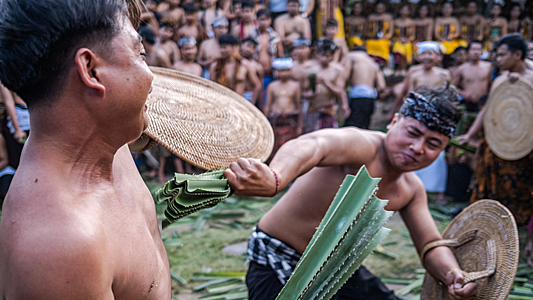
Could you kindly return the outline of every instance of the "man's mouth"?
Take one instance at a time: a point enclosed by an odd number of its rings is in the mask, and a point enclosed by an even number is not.
[[[416,163],[417,161],[414,157],[407,154],[403,154],[405,159],[410,162],[412,162]]]

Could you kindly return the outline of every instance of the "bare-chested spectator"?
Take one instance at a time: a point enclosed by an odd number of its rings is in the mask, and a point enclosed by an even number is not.
[[[314,60],[309,60],[311,41],[304,38],[298,38],[293,42],[293,46],[292,55],[294,57],[291,78],[296,81],[303,85],[307,81],[309,68],[316,65],[318,63]]]
[[[186,22],[179,30],[177,35],[178,39],[176,42],[179,41],[179,38],[193,36],[196,40],[200,44],[209,37],[207,35],[202,25],[197,21],[198,7],[193,3],[186,3],[183,7],[185,14],[185,18]]]
[[[172,38],[175,32],[174,30],[175,26],[170,22],[164,20],[160,23],[159,32],[159,37],[156,42],[155,46],[164,50],[167,54],[172,65],[181,59],[180,51],[176,43]]]
[[[170,59],[167,53],[160,47],[156,47],[155,33],[147,26],[144,26],[139,29],[139,34],[142,38],[142,43],[145,50],[146,62],[149,66],[162,67],[167,68],[171,68],[172,66]]]
[[[367,19],[363,15],[363,2],[359,1],[354,2],[351,15],[346,17],[344,21],[346,38],[349,48],[352,49],[357,46],[364,46],[363,37],[364,39],[365,26],[367,26]]]
[[[171,299],[171,283],[167,253],[159,232],[154,202],[135,165],[127,144],[139,138],[148,123],[145,113],[145,104],[154,77],[145,63],[143,46],[134,27],[138,26],[141,12],[136,1],[110,0],[106,1],[82,0],[44,1],[38,0],[11,1],[0,6],[1,45],[10,44],[0,55],[1,81],[27,103],[31,113],[31,134],[26,142],[19,167],[3,206],[0,227],[0,299]],[[28,27],[25,23],[30,18],[33,25]]]
[[[369,128],[370,122],[374,109],[374,102],[378,97],[379,93],[385,90],[386,86],[384,77],[377,63],[363,50],[349,52],[346,61],[345,77],[351,87],[349,94],[349,102],[351,113],[345,121],[345,126],[354,126],[365,129]]]
[[[267,85],[273,80],[272,73],[272,69],[271,65],[274,58],[283,57],[283,47],[279,36],[271,26],[271,17],[270,12],[266,9],[262,9],[257,12],[257,21],[258,27],[250,33],[250,37],[258,43],[257,60],[263,67],[265,74],[263,82],[263,91],[266,92]]]
[[[277,74],[277,79],[270,84],[267,90],[267,101],[264,110],[265,115],[267,116],[274,130],[275,140],[274,147],[270,158],[272,158],[280,147],[286,142],[297,137],[302,134],[302,126],[303,118],[300,98],[301,94],[301,88],[298,82],[291,80],[291,70],[293,63],[291,58],[276,58],[272,64],[273,68]]]
[[[426,42],[422,42],[418,44],[418,55],[421,62],[421,65],[413,67],[414,70],[410,73],[408,73],[406,85],[402,91],[412,91],[415,87],[425,86],[429,88],[436,88],[444,86],[451,80],[451,71],[435,66],[439,60],[439,54],[440,50],[439,43],[428,41]],[[395,113],[403,103],[407,93],[397,96],[390,112],[389,117]]]
[[[415,24],[415,39],[413,43],[414,47],[412,48],[416,51],[416,44],[420,42],[427,41],[431,41],[433,38],[433,31],[434,21],[430,14],[430,8],[428,3],[421,3],[418,8],[416,19],[414,20]]]
[[[391,14],[387,12],[387,5],[382,1],[376,1],[374,8],[374,13],[369,15],[368,20],[368,25],[365,31],[365,35],[367,39],[366,45],[368,54],[378,61],[381,66],[387,63],[389,59],[390,49],[390,41],[394,32],[394,21]]]
[[[173,65],[174,69],[197,76],[202,77],[202,68],[199,64],[195,62],[196,55],[198,50],[197,49],[196,40],[192,37],[185,37],[181,38],[178,44],[183,59],[177,62]]]
[[[239,22],[239,23],[232,27],[231,33],[240,41],[244,40],[245,38],[249,37],[251,32],[257,28],[255,19],[254,21],[255,13],[255,4],[251,1],[246,0],[241,3],[242,11],[242,17]]]
[[[478,112],[480,108],[479,103],[480,98],[485,95],[488,94],[492,80],[492,66],[490,62],[482,61],[481,62],[480,57],[483,51],[483,43],[478,40],[474,40],[469,44],[468,51],[468,61],[459,67],[456,71],[453,78],[452,83],[457,89],[458,93],[462,96],[465,101],[466,107],[468,111]]]
[[[486,41],[485,46],[491,49],[493,44],[498,42],[501,37],[507,33],[507,29],[508,25],[507,20],[503,17],[501,15],[502,10],[502,6],[498,3],[494,3],[490,11],[491,16],[486,21],[487,24],[485,28],[485,33]]]
[[[212,64],[220,57],[220,48],[218,40],[221,36],[228,33],[228,20],[225,18],[216,18],[212,24],[212,28],[214,29],[214,34],[215,38],[211,39],[204,40],[200,46],[197,61],[203,68],[203,73],[202,77],[209,79],[209,69]]]
[[[256,103],[261,94],[261,84],[251,64],[248,60],[242,58],[238,53],[238,43],[236,38],[230,34],[220,36],[219,41],[221,56],[210,68],[210,79],[220,84],[233,90],[242,96],[244,93],[246,85],[248,81],[254,86],[252,103]]]
[[[334,55],[333,62],[337,62],[343,64],[345,60],[347,53],[349,52],[347,44],[345,39],[341,37],[335,37],[339,29],[337,20],[333,18],[326,20],[325,32],[324,30],[325,36],[320,39],[328,39],[333,41],[337,45],[337,49]]]
[[[317,56],[319,64],[309,69],[308,77],[303,94],[304,97],[310,100],[308,111],[306,117],[304,128],[304,133],[325,128],[338,128],[337,117],[337,99],[343,99],[342,107],[344,111],[349,111],[349,107],[347,102],[347,98],[343,96],[345,84],[344,69],[338,64],[332,63],[333,57],[336,50],[336,44],[330,40],[325,39],[317,41]]]
[[[453,78],[459,67],[460,66],[466,62],[468,57],[467,48],[466,48],[462,46],[458,46],[451,56],[453,60],[452,65],[448,67],[448,69],[451,73]]]
[[[161,15],[157,10],[157,3],[153,0],[148,0],[143,3],[145,4],[142,8],[141,20],[143,24],[145,24],[151,28],[155,33],[157,33],[159,28],[159,22],[161,19]]]
[[[478,4],[476,0],[470,0],[467,4],[465,12],[467,13],[460,18],[461,32],[461,38],[469,43],[474,40],[478,40],[483,41],[485,29],[484,28],[485,24],[485,20],[483,16],[478,13]]]
[[[226,0],[224,6],[224,13],[225,17],[230,21],[231,27],[237,25],[242,17],[242,2],[241,0],[237,0],[229,1],[231,0]]]
[[[217,7],[217,0],[203,0],[205,8],[201,10],[198,14],[198,21],[202,26],[210,38],[214,38],[214,34],[212,24],[216,18],[225,17],[224,11]]]
[[[291,49],[293,41],[298,38],[301,37],[311,40],[311,29],[310,24],[308,19],[301,16],[299,11],[300,7],[300,4],[298,0],[287,0],[287,14],[282,15],[275,20],[274,24],[274,28],[281,38],[283,46],[285,50]]]
[[[459,20],[453,16],[453,4],[450,2],[443,2],[441,11],[443,15],[436,18],[435,22],[434,35],[436,40],[441,43],[444,47],[443,54],[448,55],[452,54],[459,45],[467,46],[467,43],[463,40],[459,39],[461,33]]]
[[[250,38],[246,38],[241,42],[240,49],[241,56],[249,61],[251,66],[255,72],[259,80],[262,84],[264,77],[264,70],[262,66],[259,62],[254,59],[255,54],[256,56],[257,43],[254,39]],[[253,93],[254,87],[251,81],[247,81],[245,87],[245,91],[243,97],[249,101],[252,101],[254,98],[254,91]],[[262,105],[261,101],[256,102],[258,103],[254,103],[261,109]],[[256,99],[260,100],[263,98],[260,96]]]
[[[520,4],[515,2],[511,6],[510,12],[509,12],[508,33],[519,33],[523,35],[524,33],[524,23],[521,17],[522,17],[522,10]]]
[[[180,0],[168,0],[167,2],[166,0],[167,6],[167,8],[163,11],[161,11],[162,20],[163,19],[171,20],[171,23],[175,25],[174,30],[176,34],[180,27],[184,25],[186,21],[185,18],[185,14],[184,10],[180,6]],[[176,42],[178,38],[178,37],[174,36],[173,38]]]
[[[413,55],[412,50],[413,48],[411,43],[415,40],[415,22],[410,17],[411,12],[409,4],[404,4],[400,6],[399,15],[401,16],[394,21],[394,30],[392,51],[394,56],[395,68],[395,72],[400,71],[400,75],[404,75],[407,68],[412,62]]]

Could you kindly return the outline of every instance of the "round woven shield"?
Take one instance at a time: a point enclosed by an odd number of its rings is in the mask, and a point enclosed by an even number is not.
[[[520,79],[516,82],[504,81],[494,88],[488,100],[483,122],[484,128],[485,138],[492,151],[500,158],[506,160],[517,160],[522,158],[529,154],[533,149],[533,133],[531,129],[533,128],[533,86],[524,79]]]
[[[152,90],[147,101],[147,115],[150,121],[145,133],[182,159],[198,167],[208,170],[227,168],[231,162],[235,162],[239,157],[256,158],[266,162],[273,148],[274,140],[273,130],[266,117],[252,104],[236,93],[214,82],[173,70],[151,67],[154,77],[152,85]]]
[[[443,239],[456,239],[469,233],[473,233],[473,239],[460,246],[450,248],[455,256],[462,270],[466,273],[464,278],[481,273],[486,270],[494,267],[492,275],[476,280],[478,293],[475,299],[480,300],[506,300],[512,286],[518,265],[519,248],[517,227],[514,219],[509,210],[498,202],[493,200],[480,200],[466,208],[453,220],[443,233]],[[448,295],[448,287],[439,282],[426,272],[421,292],[421,299],[431,300],[452,299]]]

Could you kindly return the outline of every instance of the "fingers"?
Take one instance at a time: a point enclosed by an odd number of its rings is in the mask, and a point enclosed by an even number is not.
[[[450,296],[454,299],[459,299],[464,300],[475,299],[475,298],[477,294],[477,284],[475,283],[469,283],[462,287],[460,283],[456,283],[449,286],[449,292]]]

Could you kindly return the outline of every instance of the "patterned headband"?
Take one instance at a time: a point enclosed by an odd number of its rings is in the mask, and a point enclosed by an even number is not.
[[[407,98],[402,109],[400,111],[401,114],[407,117],[411,117],[423,123],[428,129],[436,131],[445,135],[451,138],[454,135],[457,124],[452,118],[439,114],[433,105],[429,103],[425,97],[415,92],[411,92]]]

